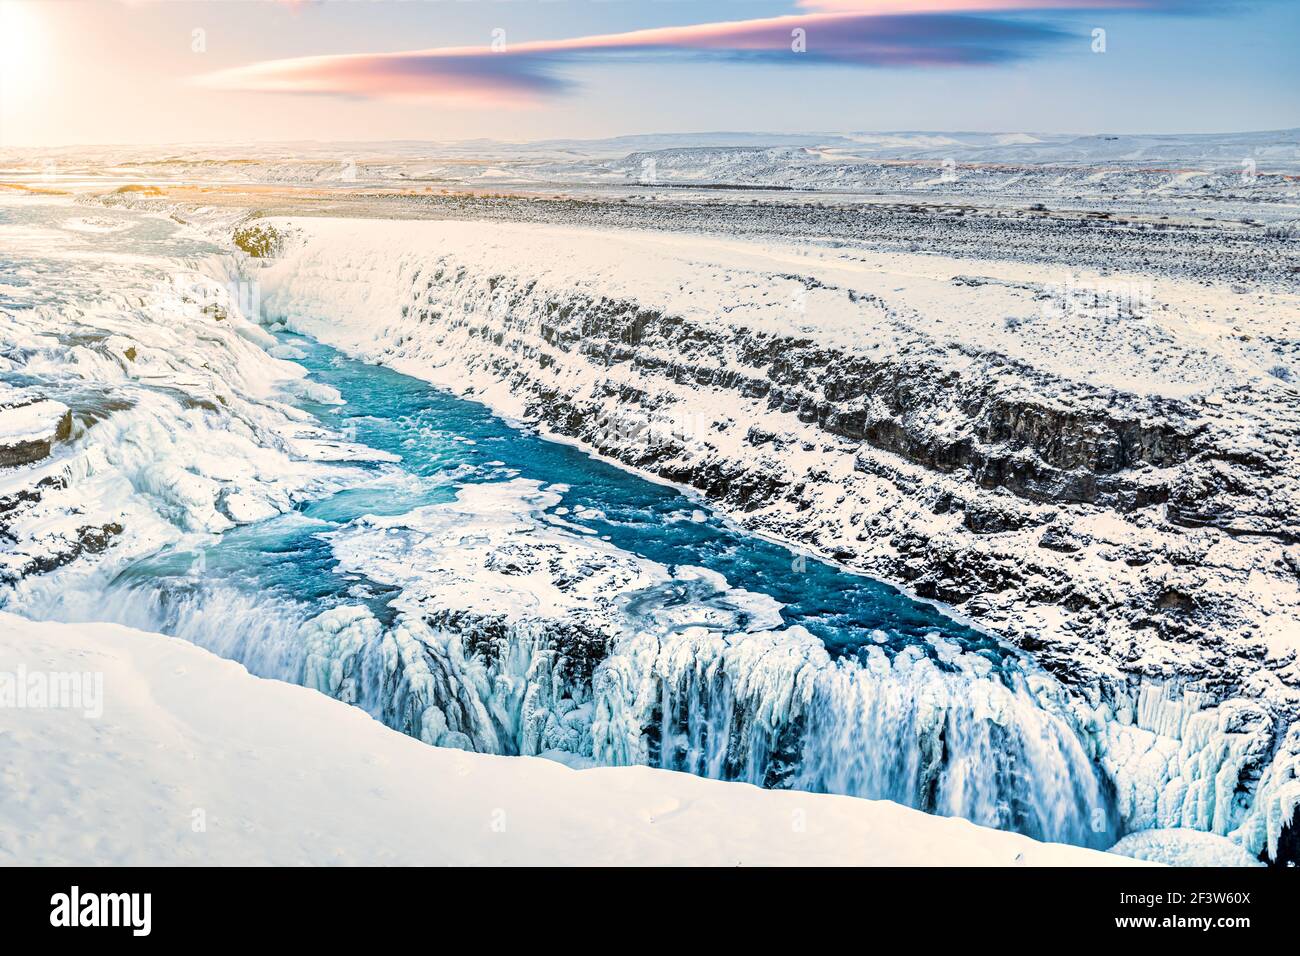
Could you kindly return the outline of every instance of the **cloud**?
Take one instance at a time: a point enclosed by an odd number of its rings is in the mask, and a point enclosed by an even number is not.
[[[670,60],[757,61],[782,66],[836,63],[868,67],[969,66],[996,64],[1033,57],[1070,35],[1057,28],[1023,19],[1025,13],[1075,12],[1216,13],[1241,5],[1245,0],[794,0],[794,6],[810,12],[778,17],[650,29],[556,40],[508,44],[496,51],[488,46],[436,48],[395,53],[346,54],[266,61],[206,75],[197,81],[215,88],[267,92],[440,100],[463,105],[525,105],[575,86],[562,72],[566,66],[615,60]],[[797,51],[794,32],[803,30],[806,45]],[[309,0],[279,0],[295,4]]]
[[[1185,13],[1207,11],[1240,5],[1241,0],[798,0],[795,4],[798,8],[816,11],[877,15],[931,13],[965,14],[1064,11],[1120,11]]]
[[[319,94],[406,99],[444,99],[468,105],[522,105],[543,95],[559,93],[571,84],[551,71],[538,58],[465,48],[386,54],[362,54],[319,56],[269,61],[201,76],[199,83],[212,88],[273,93]]]
[[[198,80],[209,87],[264,92],[432,99],[472,105],[516,105],[561,92],[574,85],[560,71],[568,65],[615,60],[667,60],[754,61],[780,65],[845,64],[868,67],[965,66],[1002,63],[1035,55],[1045,46],[1068,36],[1050,25],[938,11],[933,13],[897,13],[827,12],[641,30],[558,40],[507,43],[502,47],[449,47],[394,53],[330,55],[268,61],[206,75]],[[875,0],[872,6],[897,11],[959,5],[962,0],[906,0],[898,4]],[[1022,0],[977,0],[1010,8]]]

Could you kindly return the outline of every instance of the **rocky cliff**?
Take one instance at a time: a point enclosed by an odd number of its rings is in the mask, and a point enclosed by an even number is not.
[[[1300,552],[1295,515],[1300,512],[1300,403],[1292,378],[1300,326],[1294,295],[1245,292],[1172,278],[1112,275],[994,260],[983,263],[820,246],[770,246],[625,233],[468,223],[385,223],[383,232],[347,222],[302,222],[301,242],[262,275],[267,318],[449,387],[637,469],[697,489],[745,526],[944,602],[1027,650],[1123,734],[1122,743],[1099,731],[1099,747],[1130,803],[1130,818],[1227,831],[1233,800],[1245,806],[1267,791],[1258,843],[1276,844],[1300,796],[1292,722],[1300,705]],[[1221,819],[1188,820],[1186,795],[1206,783],[1205,762],[1220,770]]]

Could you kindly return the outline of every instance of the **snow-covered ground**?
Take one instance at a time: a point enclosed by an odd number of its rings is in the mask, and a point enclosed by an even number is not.
[[[1243,292],[1160,277],[987,260],[976,265],[927,253],[882,253],[810,243],[761,243],[652,233],[471,222],[399,222],[340,219],[269,220],[285,232],[305,237],[286,257],[259,274],[267,313],[300,315],[328,299],[329,314],[316,320],[337,329],[333,335],[377,342],[400,317],[416,327],[421,299],[495,317],[507,328],[535,322],[529,297],[605,301],[617,321],[630,306],[698,325],[703,332],[722,335],[739,328],[758,335],[810,339],[817,348],[899,355],[918,349],[939,352],[954,373],[966,373],[982,357],[995,354],[1035,377],[1050,376],[1109,392],[1173,399],[1212,397],[1241,385],[1282,401],[1292,396],[1291,378],[1300,378],[1300,358],[1285,346],[1300,337],[1300,293]],[[481,303],[472,299],[495,276]],[[418,298],[411,287],[424,279]]]
[[[289,143],[264,145],[0,149],[0,178],[52,187],[85,182],[309,185],[348,190],[379,186],[414,190],[456,188],[638,192],[654,188],[793,190],[828,196],[924,196],[1009,203],[1029,197],[1054,201],[1062,198],[1093,208],[1134,209],[1170,204],[1183,215],[1253,214],[1269,220],[1294,223],[1300,190],[1294,176],[1300,169],[1300,129],[1214,135],[1069,135],[1014,132],[997,134],[920,132],[775,134],[739,133],[656,135],[530,143],[476,141],[465,143]]]
[[[1028,838],[879,801],[771,790],[646,768],[574,770],[541,758],[500,757],[432,747],[384,727],[358,710],[304,688],[253,678],[241,667],[180,640],[115,626],[33,623],[0,611],[0,699],[20,664],[29,683],[55,675],[100,675],[102,716],[87,717],[82,706],[2,708],[0,864],[87,865],[258,864],[595,865],[1114,865],[1129,862],[1123,857]]]

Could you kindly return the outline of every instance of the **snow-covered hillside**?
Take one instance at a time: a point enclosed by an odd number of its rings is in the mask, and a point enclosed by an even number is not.
[[[649,186],[704,186],[761,189],[793,189],[832,193],[908,194],[987,202],[1013,197],[1042,199],[1053,204],[1139,208],[1153,201],[1172,203],[1174,208],[1245,211],[1236,201],[1253,204],[1253,214],[1293,218],[1300,193],[1295,174],[1300,168],[1300,130],[1207,136],[1037,136],[1025,134],[861,134],[798,145],[771,143],[739,146],[698,145],[639,149],[612,161],[593,165],[593,174]]]
[[[102,675],[102,717],[86,717],[80,707],[4,708],[0,748],[5,801],[0,809],[0,863],[84,865],[257,864],[386,864],[1025,865],[1112,865],[1130,862],[1121,857],[1031,839],[878,801],[770,790],[645,768],[573,770],[544,759],[499,757],[431,747],[384,727],[358,710],[304,688],[263,680],[184,641],[112,625],[37,624],[0,612],[0,676],[9,677],[20,663],[29,679],[54,673]]]
[[[1221,134],[1049,134],[1029,132],[857,132],[787,133],[737,132],[639,135],[587,140],[571,139],[521,143],[480,140],[460,142],[366,142],[74,147],[0,149],[0,172],[13,176],[143,178],[155,181],[276,182],[356,184],[369,182],[470,184],[495,180],[541,184],[642,176],[650,159],[663,179],[827,189],[879,189],[891,164],[952,162],[968,168],[1010,166],[1003,182],[1047,168],[1058,181],[1072,167],[1102,167],[1129,186],[1148,173],[1151,184],[1170,183],[1176,170],[1202,174],[1187,189],[1199,189],[1203,181],[1259,188],[1261,196],[1280,184],[1271,180],[1300,170],[1300,129]],[[1267,179],[1253,183],[1239,181],[1246,159]],[[1071,187],[1089,189],[1087,172],[1069,178]],[[897,180],[915,186],[934,176],[918,175]]]

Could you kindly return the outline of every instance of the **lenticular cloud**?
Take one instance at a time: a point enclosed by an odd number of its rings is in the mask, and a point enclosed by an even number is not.
[[[801,14],[770,18],[651,29],[557,40],[514,43],[502,36],[489,46],[436,48],[392,53],[332,55],[265,61],[201,77],[204,85],[249,91],[438,99],[471,104],[526,101],[567,90],[573,83],[559,72],[565,66],[621,60],[656,59],[755,61],[776,65],[840,64],[862,66],[967,66],[998,63],[1030,56],[1067,35],[1052,27],[1026,22],[947,13],[909,14],[910,3],[889,14],[853,12]]]

